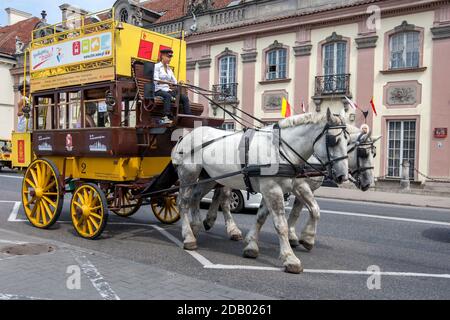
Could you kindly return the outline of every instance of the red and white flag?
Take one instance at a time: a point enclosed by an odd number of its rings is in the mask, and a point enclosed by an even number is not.
[[[350,99],[346,96],[345,97],[345,98],[349,104],[354,110],[358,109],[358,108],[357,104]]]
[[[304,101],[302,101],[301,108],[302,108],[302,112],[305,113],[306,113],[306,109]]]

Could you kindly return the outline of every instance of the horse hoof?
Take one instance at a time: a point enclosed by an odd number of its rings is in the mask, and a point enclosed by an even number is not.
[[[184,249],[187,250],[192,251],[197,250],[198,247],[196,242],[191,242],[187,243],[184,243]]]
[[[258,257],[259,253],[257,250],[253,249],[246,249],[245,251],[244,249],[243,256],[246,258],[256,259]]]
[[[294,248],[298,247],[300,243],[299,242],[299,241],[294,239],[290,239],[289,242],[291,247]]]
[[[301,241],[299,242],[307,251],[311,251],[313,249],[314,245],[310,244],[303,240],[299,240]]]
[[[230,240],[235,241],[241,241],[243,240],[243,236],[239,234],[234,234],[236,235],[231,235]]]
[[[203,220],[203,224],[206,231],[208,231],[212,228],[211,227],[207,222],[206,219],[204,222]]]
[[[299,274],[303,272],[303,268],[301,264],[289,264],[285,266],[285,272],[288,273],[295,274]]]

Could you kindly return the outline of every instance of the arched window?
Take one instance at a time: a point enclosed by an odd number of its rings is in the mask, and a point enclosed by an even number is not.
[[[236,98],[237,97],[236,72],[236,55],[225,55],[219,59],[219,77],[220,93],[224,93],[228,96]]]
[[[287,49],[283,48],[280,48],[271,50],[266,53],[266,80],[270,80],[285,79],[287,78]]]
[[[327,43],[323,45],[323,60],[324,88],[324,93],[333,92],[346,92],[347,75],[346,77],[347,69],[347,43],[343,41],[333,42]]]
[[[417,68],[420,66],[420,32],[414,31],[408,31],[396,33],[390,36],[389,42],[390,50],[390,69]]]

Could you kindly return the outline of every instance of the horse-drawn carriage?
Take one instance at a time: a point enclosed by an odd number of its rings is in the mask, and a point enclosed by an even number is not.
[[[181,128],[194,128],[194,122],[216,127],[222,124],[224,120],[203,117],[203,105],[191,104],[192,115],[179,114],[179,97],[172,103],[174,122],[170,125],[161,124],[163,107],[161,101],[155,97],[153,75],[155,62],[161,49],[170,48],[175,52],[172,67],[179,80],[186,80],[186,44],[183,38],[166,36],[115,19],[114,8],[104,12],[82,17],[72,23],[64,22],[55,26],[41,25],[34,31],[30,49],[30,89],[31,117],[33,125],[29,146],[25,139],[17,141],[19,158],[34,158],[25,172],[22,189],[22,198],[25,214],[33,226],[40,228],[49,228],[57,221],[62,210],[65,195],[71,194],[70,213],[74,228],[82,238],[95,239],[100,235],[106,226],[109,210],[123,217],[131,216],[143,205],[150,204],[156,217],[162,222],[168,224],[176,222],[180,217],[176,204],[176,194],[168,192],[158,194],[158,190],[170,188],[177,183],[177,176],[170,164],[170,153],[176,142],[172,138],[174,131]]]

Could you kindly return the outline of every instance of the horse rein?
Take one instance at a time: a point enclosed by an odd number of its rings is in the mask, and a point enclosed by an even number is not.
[[[349,159],[348,153],[344,156],[336,158],[332,158],[330,152],[330,147],[335,147],[338,143],[338,139],[343,133],[346,140],[349,135],[346,125],[336,125],[332,126],[327,124],[324,128],[322,132],[315,140],[313,144],[313,148],[322,137],[326,135],[325,143],[326,147],[327,155],[327,161],[325,164],[317,155],[314,151],[313,155],[319,162],[324,168],[327,168],[329,178],[334,178],[335,172],[333,168],[334,164],[341,161]],[[341,132],[335,135],[328,134],[329,130],[333,129],[341,129]]]

